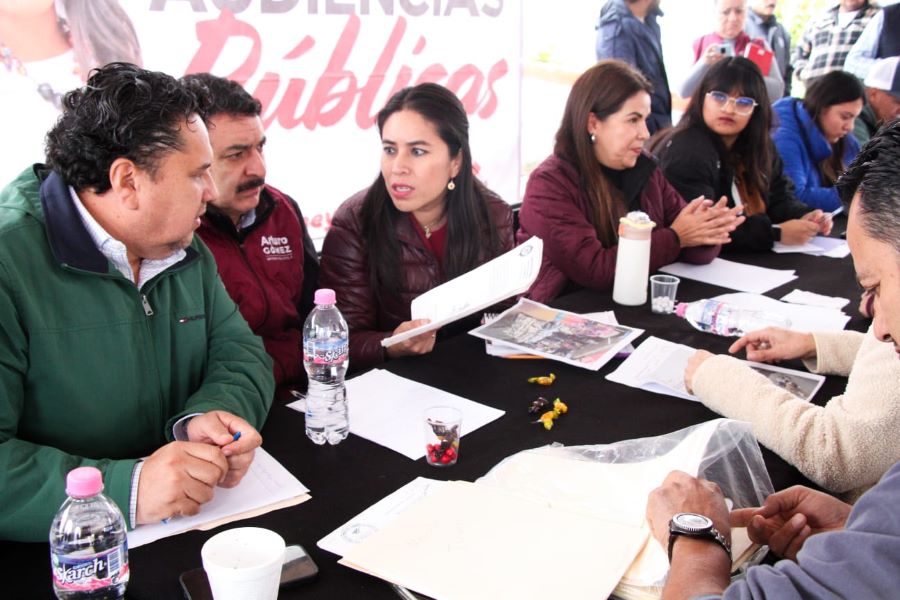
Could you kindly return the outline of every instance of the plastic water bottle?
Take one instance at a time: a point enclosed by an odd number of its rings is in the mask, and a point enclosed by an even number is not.
[[[69,496],[61,506],[52,523],[49,536],[53,586],[56,596],[61,600],[117,599],[124,596],[129,577],[129,569],[125,521],[121,512],[114,502],[102,493],[103,488],[102,475],[96,467],[79,467],[69,472],[66,481],[66,492]]]
[[[306,319],[303,332],[303,354],[304,366],[308,376],[308,389],[306,397],[305,427],[307,436],[316,444],[337,444],[347,437],[349,430],[348,410],[344,380],[349,362],[348,325],[335,305],[335,292],[330,289],[318,289],[315,294],[314,300],[315,306]]]
[[[621,218],[618,231],[619,235],[613,289],[613,300],[619,304],[634,306],[644,304],[647,299],[647,293],[650,255],[651,233],[655,224],[644,212],[634,211]]]
[[[732,337],[737,337],[749,332],[772,326],[774,327],[789,328],[791,324],[790,319],[784,316],[766,311],[752,310],[745,309],[719,301],[706,299],[688,303],[679,303],[676,309],[676,314],[686,319],[692,326],[701,331]]]

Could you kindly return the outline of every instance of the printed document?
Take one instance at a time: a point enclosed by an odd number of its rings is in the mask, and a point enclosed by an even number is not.
[[[415,298],[411,304],[411,320],[430,319],[430,323],[398,334],[382,340],[382,346],[387,347],[455,321],[514,296],[521,294],[528,290],[537,277],[542,261],[543,243],[540,238],[532,237],[523,244],[473,270],[439,286]]]

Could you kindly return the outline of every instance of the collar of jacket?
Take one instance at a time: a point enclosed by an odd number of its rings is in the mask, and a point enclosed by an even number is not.
[[[265,186],[260,194],[260,199],[256,209],[256,217],[252,225],[238,232],[230,217],[228,216],[212,204],[208,204],[206,212],[202,218],[210,225],[220,231],[241,242],[246,238],[249,233],[260,225],[265,222],[275,208],[275,203],[269,192],[269,187]]]
[[[818,126],[803,105],[802,101],[796,98],[788,97],[777,101],[773,106],[774,111],[778,114],[783,126],[791,126],[802,139],[813,161],[817,163],[829,157],[832,152],[832,147],[825,138]]]
[[[96,246],[90,234],[86,228],[70,195],[69,187],[58,173],[36,166],[35,173],[43,180],[40,187],[40,197],[48,240],[53,255],[60,264],[81,270],[103,274],[110,273],[114,268]],[[185,258],[174,266],[180,266],[196,259],[199,253],[193,248],[188,246]]]
[[[649,181],[650,177],[657,166],[656,160],[644,153],[639,156],[634,167],[620,171],[621,191],[629,211],[642,210],[640,200],[644,189]]]

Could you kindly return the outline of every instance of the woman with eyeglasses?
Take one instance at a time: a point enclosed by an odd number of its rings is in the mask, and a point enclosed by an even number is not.
[[[776,241],[789,245],[803,245],[818,233],[827,234],[831,231],[831,217],[820,210],[815,210],[796,199],[784,174],[782,161],[769,135],[772,111],[766,100],[765,84],[757,66],[746,58],[732,57],[718,62],[712,66],[692,96],[689,107],[676,128],[659,144],[660,164],[665,175],[683,196],[727,197],[729,206],[741,206],[746,219],[732,234],[731,251],[758,251],[771,249]]]
[[[687,204],[664,177],[652,157],[644,153],[643,146],[649,135],[645,121],[650,112],[650,84],[640,72],[620,60],[603,60],[581,75],[572,87],[556,139],[553,153],[530,174],[519,216],[520,221],[519,242],[535,234],[544,241],[544,255],[539,275],[527,295],[536,301],[547,302],[570,290],[585,288],[603,291],[612,289],[617,256],[619,219],[629,211],[642,210],[657,224],[651,233],[650,270],[679,260],[700,264],[707,263],[717,256],[720,244],[729,243],[729,234],[742,220],[737,210],[728,210],[721,195],[698,198],[696,193]]]
[[[777,119],[777,127],[772,137],[785,165],[785,172],[794,184],[797,197],[809,206],[831,212],[842,206],[834,185],[838,176],[859,152],[859,144],[852,134],[855,121],[863,107],[865,91],[859,79],[851,73],[843,71],[833,71],[808,82],[803,100],[791,97],[779,100],[773,106]]]
[[[712,65],[729,57],[743,56],[750,43],[771,50],[763,38],[752,39],[744,30],[747,13],[747,0],[711,0],[714,6],[716,27],[714,32],[700,37],[693,42],[694,66],[677,91],[684,99],[692,96],[702,78]],[[773,57],[767,73],[763,74],[769,102],[782,98],[785,86],[777,62]]]

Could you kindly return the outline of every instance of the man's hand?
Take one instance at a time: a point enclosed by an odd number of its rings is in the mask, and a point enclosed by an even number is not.
[[[754,542],[767,545],[778,555],[794,560],[806,539],[813,534],[842,529],[852,507],[827,494],[801,486],[795,486],[773,494],[768,497],[762,507],[738,509],[731,513],[731,526],[746,526],[750,537]]]
[[[685,387],[689,393],[693,393],[692,389],[694,375],[701,364],[713,356],[713,354],[705,350],[697,350],[690,358],[685,368],[684,377]]]
[[[391,358],[398,358],[403,356],[420,355],[430,353],[433,349],[436,337],[436,331],[428,331],[417,336],[390,346],[386,349],[387,355]],[[398,334],[408,330],[428,324],[431,321],[427,319],[420,319],[411,321],[404,322],[397,326],[392,335]]]
[[[181,442],[176,441],[161,447],[143,462],[139,479],[136,509],[136,520],[138,524],[155,523],[170,517],[197,514],[201,505],[213,499],[214,488],[229,470],[227,461],[221,449],[217,446],[203,443]]]
[[[816,349],[815,340],[812,334],[792,331],[774,327],[769,327],[764,329],[748,333],[741,337],[730,346],[729,353],[734,354],[745,348],[748,360],[758,362],[774,362],[799,358],[811,359],[816,356]]]
[[[681,471],[672,471],[666,478],[661,486],[651,492],[648,498],[646,515],[654,536],[666,550],[668,549],[669,529],[669,522],[674,515],[680,512],[691,512],[704,515],[712,519],[717,530],[730,541],[729,515],[721,490],[717,484],[691,476]]]
[[[253,459],[255,449],[261,445],[262,441],[261,435],[246,420],[225,411],[216,410],[192,418],[188,424],[187,431],[189,441],[213,445],[219,447],[228,464],[227,470],[218,483],[220,486],[228,488],[236,486],[246,473]],[[237,432],[241,434],[238,440],[233,439]]]

